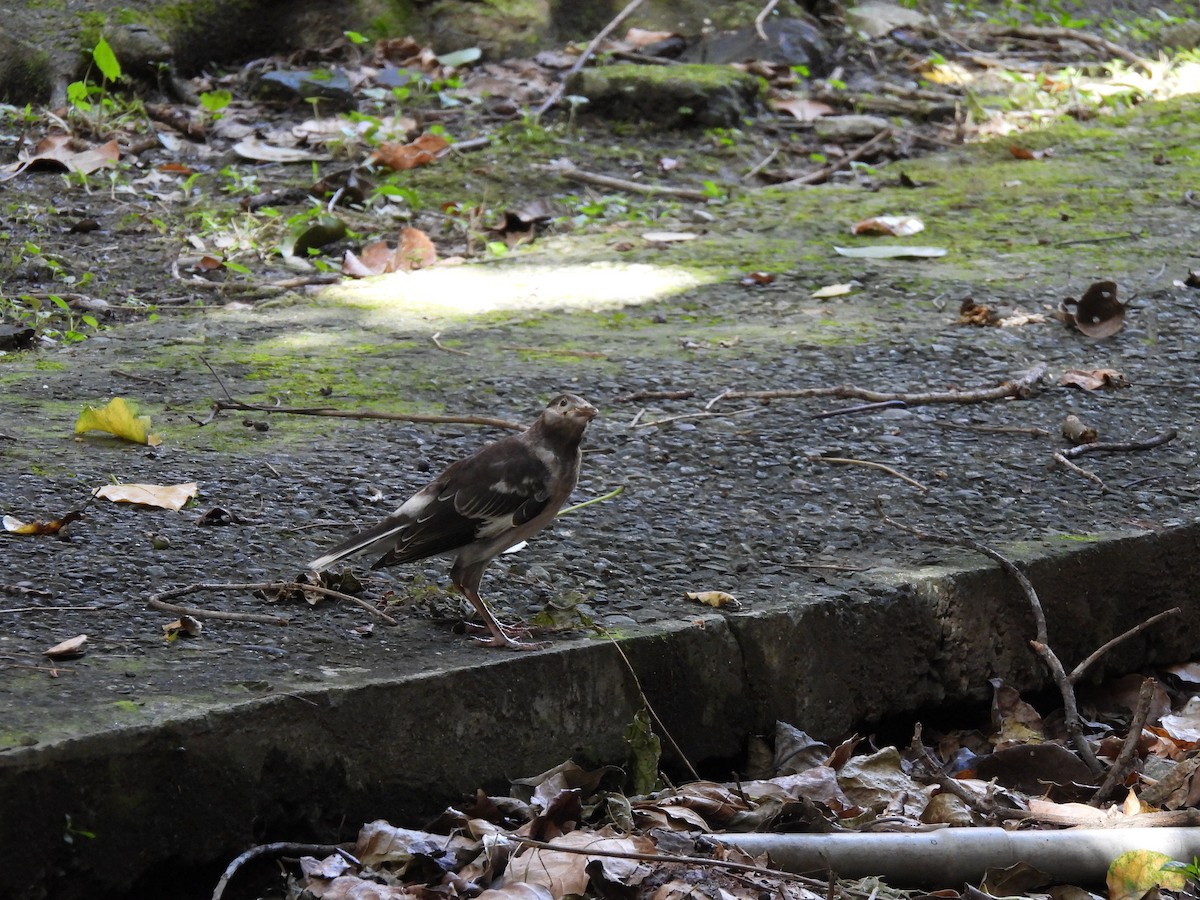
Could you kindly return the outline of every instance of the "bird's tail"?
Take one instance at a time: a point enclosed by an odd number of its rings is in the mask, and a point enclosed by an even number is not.
[[[307,563],[308,568],[314,571],[321,571],[342,560],[374,549],[383,554],[394,547],[396,533],[407,524],[405,520],[392,517],[383,520],[371,528],[352,536],[320,557]]]

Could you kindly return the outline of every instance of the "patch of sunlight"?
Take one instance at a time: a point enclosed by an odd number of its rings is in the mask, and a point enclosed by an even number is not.
[[[584,265],[549,266],[518,263],[437,267],[409,273],[398,272],[330,286],[317,295],[320,305],[344,305],[368,312],[377,320],[414,317],[468,318],[473,315],[510,310],[600,310],[651,302],[714,281],[720,276],[674,267],[604,262]]]

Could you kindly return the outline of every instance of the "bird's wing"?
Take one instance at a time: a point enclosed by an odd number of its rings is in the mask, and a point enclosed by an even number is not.
[[[393,521],[394,546],[376,563],[376,567],[411,561],[451,551],[477,541],[489,541],[531,520],[546,508],[552,492],[552,475],[546,465],[525,445],[515,440],[502,440],[486,447],[478,453],[449,467],[438,479],[401,507],[404,521]]]

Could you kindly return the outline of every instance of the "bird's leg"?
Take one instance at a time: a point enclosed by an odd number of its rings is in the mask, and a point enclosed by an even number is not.
[[[515,639],[512,634],[527,634],[528,630],[520,626],[507,628],[498,621],[474,587],[464,584],[455,585],[472,605],[482,618],[492,637],[475,639],[483,646],[505,647],[516,650],[532,650],[541,649],[549,645],[548,642],[523,642]],[[473,628],[469,622],[468,629]]]

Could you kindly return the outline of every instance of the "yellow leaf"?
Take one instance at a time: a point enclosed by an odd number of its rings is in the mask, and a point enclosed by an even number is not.
[[[1165,854],[1146,850],[1136,850],[1126,852],[1117,857],[1109,868],[1106,879],[1110,900],[1135,900],[1145,895],[1147,891],[1156,886],[1170,890],[1183,890],[1187,885],[1187,878],[1183,871],[1165,868],[1173,860]]]
[[[152,446],[156,446],[161,443],[161,436],[149,433],[150,416],[136,416],[136,405],[118,397],[112,399],[106,407],[98,408],[86,406],[75,424],[75,433],[79,434],[94,430],[103,431],[132,442]]]
[[[729,606],[735,609],[740,608],[740,602],[731,594],[720,591],[704,591],[702,592],[688,592],[684,595],[689,599],[715,608]]]
[[[117,502],[122,502],[167,509],[178,511],[198,493],[198,483],[191,482],[175,485],[161,485],[130,483],[106,485],[97,489],[94,495]]]

